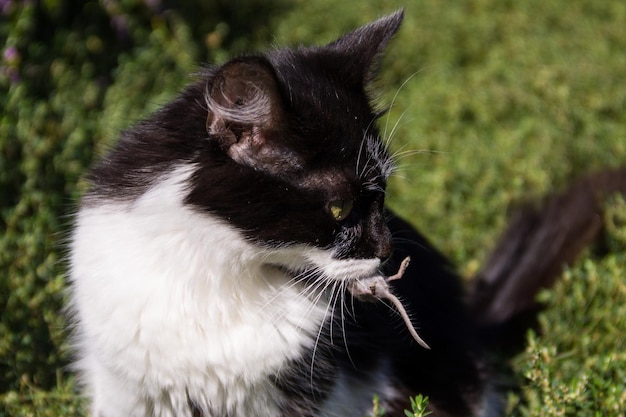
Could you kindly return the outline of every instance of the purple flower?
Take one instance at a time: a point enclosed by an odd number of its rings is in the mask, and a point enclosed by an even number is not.
[[[0,14],[4,15],[8,15],[11,11],[12,5],[13,5],[13,1],[11,0],[0,0]]]
[[[157,12],[161,10],[162,4],[161,0],[145,0],[145,4],[146,4],[148,8],[155,12]]]
[[[4,51],[3,56],[4,59],[8,64],[13,65],[17,64],[18,61],[19,63],[20,56],[18,51],[16,47],[12,46],[8,46]]]

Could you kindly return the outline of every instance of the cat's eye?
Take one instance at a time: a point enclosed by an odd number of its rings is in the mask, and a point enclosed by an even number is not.
[[[339,200],[334,200],[330,202],[328,207],[331,214],[333,218],[337,221],[342,221],[348,217],[353,207],[353,201],[350,199],[343,199]]]

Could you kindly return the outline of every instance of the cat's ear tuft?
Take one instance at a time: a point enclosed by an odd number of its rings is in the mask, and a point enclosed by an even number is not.
[[[218,139],[224,147],[228,147],[244,139],[254,140],[257,144],[263,140],[262,133],[276,128],[280,123],[282,116],[282,103],[273,69],[264,59],[251,57],[233,60],[223,65],[207,83],[205,98],[208,109],[206,125],[209,136]]]
[[[351,76],[359,77],[359,80],[367,84],[373,79],[375,74],[377,61],[392,38],[396,33],[400,26],[404,16],[403,9],[359,28],[345,35],[327,46],[330,49],[349,57],[350,68],[347,69],[352,72]]]
[[[223,149],[237,162],[253,165],[257,165],[259,156],[267,154],[267,148],[273,133],[281,126],[284,113],[282,100],[274,71],[270,64],[262,58],[248,57],[233,60],[223,65],[207,83],[205,98],[208,109],[206,128],[210,138],[218,141]]]

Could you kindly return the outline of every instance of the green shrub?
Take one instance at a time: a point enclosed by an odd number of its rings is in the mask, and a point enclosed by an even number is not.
[[[562,281],[556,284],[556,288],[542,295],[551,307],[540,318],[542,335],[529,334],[526,352],[515,360],[516,369],[525,379],[525,388],[521,397],[512,395],[511,405],[519,404],[516,415],[533,417],[554,416],[621,416],[626,408],[626,354],[624,347],[626,328],[626,291],[623,280],[626,275],[626,258],[622,255],[596,261],[588,260],[578,267],[566,272]]]

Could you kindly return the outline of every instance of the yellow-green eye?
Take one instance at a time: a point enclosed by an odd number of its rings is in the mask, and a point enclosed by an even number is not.
[[[341,221],[347,218],[351,211],[353,207],[353,201],[349,199],[343,200],[334,200],[329,203],[329,210],[333,218],[337,221]]]

